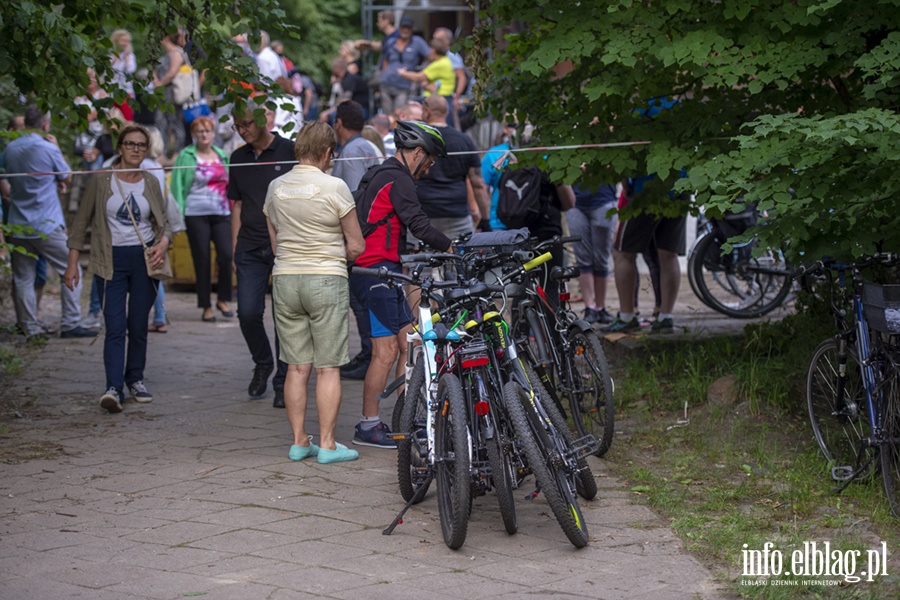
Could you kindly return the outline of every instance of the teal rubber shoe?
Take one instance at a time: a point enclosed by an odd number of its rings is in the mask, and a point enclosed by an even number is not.
[[[310,457],[317,456],[321,450],[320,447],[314,444],[311,441],[308,447],[297,445],[292,445],[289,452],[289,458],[293,461],[299,461]]]
[[[336,450],[331,450],[320,448],[319,450],[317,459],[320,464],[327,464],[341,462],[347,462],[355,460],[358,458],[359,454],[356,450],[350,449],[340,443],[336,443]]]

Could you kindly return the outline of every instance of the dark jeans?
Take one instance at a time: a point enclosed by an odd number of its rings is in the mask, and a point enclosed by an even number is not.
[[[115,388],[122,394],[124,386],[144,379],[148,336],[148,317],[154,302],[157,282],[148,276],[142,246],[113,247],[113,277],[108,282],[99,278],[101,298],[105,294],[103,305],[106,334],[103,354],[106,374],[106,389]],[[127,355],[126,350],[126,333],[127,337]]]
[[[216,261],[218,273],[217,282],[217,296],[219,301],[230,302],[232,298],[232,241],[231,216],[208,215],[210,216],[185,216],[185,223],[195,271],[198,307],[205,309],[211,307],[211,259],[210,242],[214,243],[217,257]]]
[[[237,314],[241,330],[255,365],[263,365],[274,366],[280,349],[277,330],[275,334],[275,355],[273,355],[264,323],[265,299],[269,280],[274,264],[275,256],[270,246],[266,246],[247,252],[236,252],[234,258],[238,278],[237,295],[238,309]],[[287,370],[287,364],[277,359],[277,370],[272,382],[273,388],[277,390],[283,389]],[[274,314],[274,301],[272,309]]]

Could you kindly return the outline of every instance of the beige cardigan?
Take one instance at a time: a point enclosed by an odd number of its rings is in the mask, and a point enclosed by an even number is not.
[[[104,172],[93,175],[81,200],[80,205],[68,235],[68,248],[83,251],[88,226],[91,226],[91,245],[89,265],[92,273],[106,280],[113,279],[112,238],[106,212],[106,205],[112,194],[112,173]],[[145,239],[148,246],[156,245],[165,234],[170,241],[172,237],[166,214],[166,203],[156,178],[144,171],[144,195],[150,204],[154,238],[152,243]]]

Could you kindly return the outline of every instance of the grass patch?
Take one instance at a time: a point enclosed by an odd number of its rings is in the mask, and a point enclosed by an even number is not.
[[[806,366],[816,344],[830,334],[829,321],[798,314],[779,323],[748,326],[743,337],[717,337],[689,343],[661,343],[650,346],[646,355],[620,365],[617,375],[617,420],[629,435],[620,439],[607,463],[611,470],[628,481],[628,488],[670,523],[687,547],[741,598],[900,598],[900,522],[890,514],[879,476],[852,485],[839,496],[807,422],[804,390]],[[761,549],[769,541],[785,556],[789,571],[792,553],[813,540],[820,546],[827,540],[832,550],[858,551],[864,564],[868,551],[886,542],[889,554],[887,577],[836,586],[816,584],[825,577],[776,577],[783,585],[743,586],[742,549]],[[706,399],[710,385],[726,376],[734,376],[725,398]],[[688,405],[688,423],[684,423],[684,403]],[[867,567],[856,566],[856,575]]]
[[[4,345],[0,345],[0,374],[7,376],[16,376],[22,373],[24,366],[22,359],[16,351]]]

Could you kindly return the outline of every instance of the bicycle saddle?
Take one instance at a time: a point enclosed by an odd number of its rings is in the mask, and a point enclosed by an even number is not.
[[[550,278],[555,281],[564,280],[569,280],[578,277],[580,274],[578,267],[570,266],[566,267],[554,266],[550,273]]]

